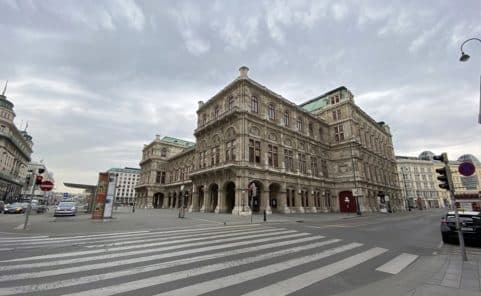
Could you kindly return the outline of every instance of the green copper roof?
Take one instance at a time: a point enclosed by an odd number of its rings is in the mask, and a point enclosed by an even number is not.
[[[302,108],[310,112],[323,108],[329,104],[329,98],[328,96],[333,93],[342,90],[347,90],[347,88],[343,86],[337,88],[332,90],[306,102],[299,105]]]
[[[195,143],[193,142],[183,140],[171,137],[166,136],[161,139],[161,142],[164,142],[173,144],[181,146],[186,148],[190,147],[195,146]]]

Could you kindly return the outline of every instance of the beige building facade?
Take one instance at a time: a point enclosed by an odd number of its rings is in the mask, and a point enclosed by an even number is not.
[[[10,202],[17,198],[19,198],[23,187],[26,181],[28,172],[28,165],[31,160],[32,149],[33,143],[32,138],[25,130],[21,131],[15,126],[14,119],[16,115],[13,109],[15,105],[5,97],[6,89],[6,85],[0,97],[0,199],[6,202]]]
[[[199,102],[197,113],[197,127],[194,132],[196,143],[173,138],[157,136],[153,142],[144,146],[142,159],[140,163],[141,171],[140,181],[136,188],[139,207],[154,207],[159,208],[180,207],[182,203],[191,211],[226,213],[245,215],[252,212],[303,213],[379,211],[385,196],[389,197],[389,205],[392,210],[402,210],[403,206],[391,135],[386,123],[375,121],[355,104],[352,93],[346,87],[340,87],[300,105],[295,104],[250,78],[247,67],[241,67],[239,76],[206,102]]]
[[[433,160],[434,153],[427,151],[423,151],[418,157],[396,156],[400,183],[405,206],[408,207],[421,209],[451,207],[453,206],[453,201],[450,192],[439,187],[440,181],[436,179],[439,175],[435,171],[446,166],[443,162]],[[469,154],[461,155],[456,161],[449,161],[449,165],[453,182],[455,195],[458,201],[473,209],[481,206],[481,164],[477,158]],[[462,176],[459,172],[459,165],[463,162],[469,162],[473,164],[475,168],[474,174],[470,176]]]

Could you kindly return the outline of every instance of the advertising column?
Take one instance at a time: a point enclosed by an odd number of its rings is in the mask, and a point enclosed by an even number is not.
[[[103,217],[105,205],[107,189],[108,185],[108,174],[106,173],[99,173],[99,179],[93,206],[92,217],[92,219],[102,219]]]
[[[103,218],[112,218],[112,212],[113,208],[114,198],[116,187],[117,175],[115,174],[111,174],[108,178],[108,186],[106,198],[105,203],[105,207],[103,215]]]

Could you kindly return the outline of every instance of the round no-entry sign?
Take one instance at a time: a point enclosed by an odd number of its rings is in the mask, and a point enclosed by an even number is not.
[[[40,189],[43,191],[51,191],[53,189],[54,185],[52,182],[47,180],[48,181],[43,181],[40,185]]]
[[[458,168],[459,173],[464,176],[471,176],[475,171],[475,166],[470,162],[464,162],[460,164]]]

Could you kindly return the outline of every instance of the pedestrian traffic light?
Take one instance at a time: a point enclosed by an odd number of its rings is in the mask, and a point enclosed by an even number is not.
[[[434,170],[441,176],[438,176],[437,179],[442,182],[439,185],[440,188],[444,189],[449,191],[450,189],[449,182],[449,178],[448,173],[446,167],[445,167]]]
[[[35,184],[38,185],[40,185],[41,184],[43,180],[43,176],[37,175],[39,176],[36,176]]]

